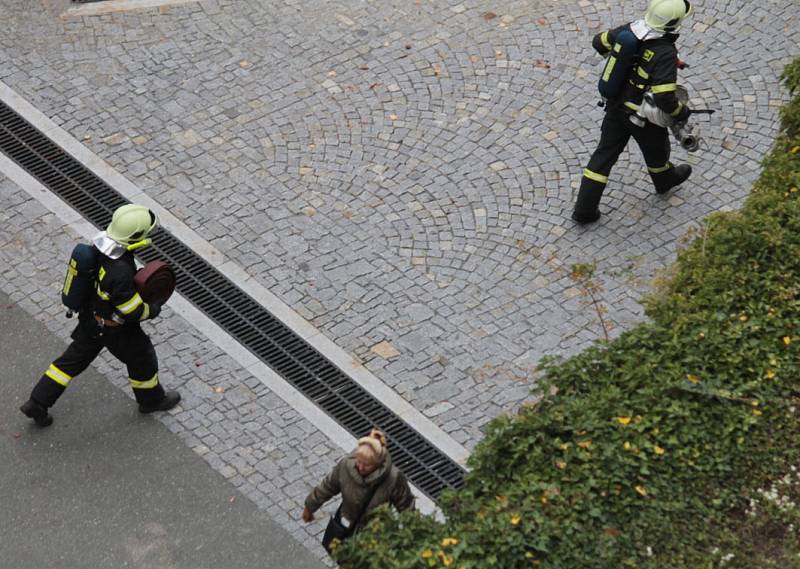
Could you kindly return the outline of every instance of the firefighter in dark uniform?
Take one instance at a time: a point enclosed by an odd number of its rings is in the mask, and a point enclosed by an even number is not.
[[[170,410],[180,401],[180,394],[174,391],[165,391],[159,380],[157,357],[152,343],[140,326],[140,322],[157,317],[162,307],[144,302],[137,291],[134,282],[136,267],[132,251],[148,245],[150,241],[147,237],[156,227],[158,222],[154,213],[145,206],[130,204],[117,208],[107,229],[92,240],[99,253],[99,264],[92,301],[80,311],[78,324],[71,335],[72,342],[64,353],[52,363],[39,380],[21,411],[42,427],[52,424],[52,417],[48,412],[73,379],[90,365],[104,347],[127,366],[128,377],[141,413]]]
[[[670,142],[666,128],[645,121],[642,127],[631,122],[631,115],[637,113],[647,90],[653,94],[655,105],[680,123],[689,117],[690,109],[676,98],[678,59],[675,43],[681,22],[693,9],[687,0],[651,0],[644,18],[594,36],[592,46],[602,55],[607,55],[612,50],[617,34],[624,30],[632,32],[639,41],[639,53],[631,67],[619,96],[606,102],[606,112],[601,128],[601,139],[584,172],[572,217],[578,223],[592,223],[601,217],[598,206],[612,168],[632,135],[640,148],[657,193],[662,194],[685,181],[691,174],[691,166],[685,164],[676,166],[670,162]]]

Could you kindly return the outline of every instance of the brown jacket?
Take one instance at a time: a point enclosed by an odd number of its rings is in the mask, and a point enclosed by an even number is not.
[[[305,505],[312,513],[318,510],[324,503],[337,494],[342,493],[342,515],[349,520],[354,520],[361,510],[369,488],[388,470],[388,474],[376,491],[363,518],[359,522],[357,529],[364,525],[368,512],[385,503],[391,503],[399,512],[414,507],[414,497],[406,478],[392,463],[391,459],[388,455],[383,465],[364,478],[355,468],[355,452],[339,461],[328,476],[316,487],[312,490],[306,499]]]

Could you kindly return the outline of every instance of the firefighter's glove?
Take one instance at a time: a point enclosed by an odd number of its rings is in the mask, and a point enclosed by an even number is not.
[[[163,305],[155,303],[151,303],[149,304],[150,310],[149,319],[153,319],[159,316],[161,312],[162,306]]]
[[[674,117],[674,121],[678,123],[685,123],[688,119],[691,114],[691,110],[688,106],[684,105],[680,110],[680,112]]]

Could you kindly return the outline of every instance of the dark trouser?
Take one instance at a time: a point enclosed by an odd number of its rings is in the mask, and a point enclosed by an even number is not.
[[[65,390],[70,381],[87,368],[104,347],[127,366],[128,374],[137,402],[144,405],[152,405],[161,401],[165,394],[158,378],[158,366],[156,354],[151,341],[138,324],[128,324],[116,327],[105,327],[100,335],[92,316],[81,315],[81,319],[71,336],[73,340],[65,352],[55,360],[39,380],[31,394],[31,399],[45,407],[51,407]]]
[[[662,191],[673,184],[675,177],[675,168],[669,161],[671,149],[667,129],[648,122],[642,128],[631,123],[628,112],[618,109],[610,109],[606,112],[601,128],[601,139],[585,170],[575,206],[575,214],[584,217],[592,217],[597,210],[611,170],[632,136],[640,148],[652,179],[657,191]]]

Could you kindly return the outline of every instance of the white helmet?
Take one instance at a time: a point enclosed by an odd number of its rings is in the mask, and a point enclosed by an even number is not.
[[[680,27],[683,19],[693,11],[691,4],[688,0],[650,0],[645,16],[645,22],[647,26],[656,31],[664,33],[672,33],[677,31]]]

